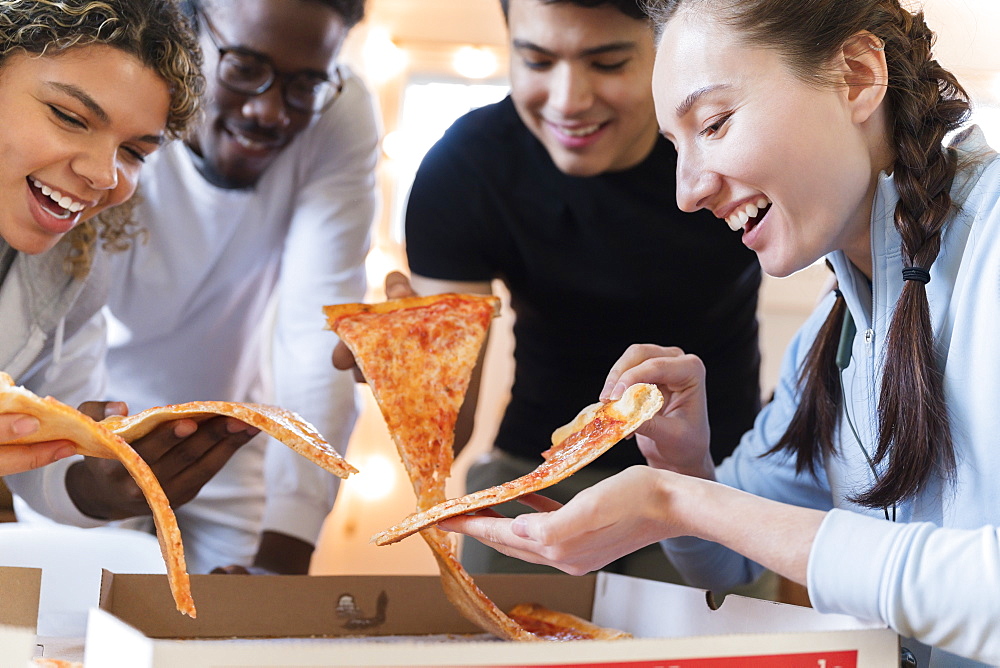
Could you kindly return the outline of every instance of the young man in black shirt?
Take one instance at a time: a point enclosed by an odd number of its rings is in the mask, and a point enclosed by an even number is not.
[[[655,36],[637,0],[502,0],[510,35],[510,98],[462,116],[426,156],[415,177],[406,211],[406,241],[413,290],[420,295],[447,292],[491,293],[491,280],[502,279],[510,293],[515,316],[515,379],[492,452],[471,467],[466,484],[469,492],[511,480],[536,468],[554,430],[598,398],[610,367],[632,342],[675,345],[704,359],[707,370],[713,457],[718,461],[732,451],[760,407],[756,305],[761,273],[755,257],[736,236],[709,213],[683,214],[675,204],[675,150],[658,133],[651,92]],[[584,488],[631,465],[646,463],[630,438],[563,483],[543,493],[564,502]],[[475,541],[464,542],[462,562],[470,573],[551,570],[504,556]],[[655,544],[607,568],[642,577],[674,580],[677,576]],[[472,382],[456,434],[456,452],[471,434],[482,364]],[[408,292],[397,276],[390,297]],[[523,505],[511,504],[501,512],[525,512]]]

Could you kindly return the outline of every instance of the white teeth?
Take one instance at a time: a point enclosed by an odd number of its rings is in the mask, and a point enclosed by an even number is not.
[[[600,128],[600,124],[593,124],[593,125],[572,129],[564,127],[561,129],[563,133],[572,137],[583,137],[594,133]]]
[[[734,231],[737,231],[743,228],[750,219],[757,217],[760,211],[770,205],[770,201],[761,195],[755,202],[746,204],[743,208],[733,212],[726,218],[727,225]]]
[[[239,145],[252,150],[263,150],[269,148],[267,143],[253,140],[239,134],[235,134],[233,135]]]
[[[50,212],[58,217],[65,218],[70,214],[80,212],[85,208],[85,205],[74,200],[70,197],[61,193],[42,183],[36,179],[32,178],[33,185],[41,191],[43,195],[49,198],[63,209],[67,211],[66,215]]]

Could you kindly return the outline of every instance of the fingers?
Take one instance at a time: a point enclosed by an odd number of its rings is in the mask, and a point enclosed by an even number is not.
[[[388,274],[385,279],[385,291],[387,299],[396,299],[413,296],[416,294],[412,288],[409,278],[404,274],[397,271],[393,271]]]
[[[174,478],[184,477],[200,487],[218,471],[240,447],[261,431],[231,417],[218,416],[199,422],[191,420],[178,420],[173,422],[174,429],[167,435],[161,434],[159,438],[161,446],[170,444],[157,461],[158,471],[163,475]]]
[[[661,373],[669,369],[665,365],[661,368],[656,365],[646,365],[650,361],[666,362],[692,356],[686,356],[681,348],[659,346],[651,344],[632,344],[623,354],[610,370],[600,394],[600,401],[618,400],[630,385],[640,382],[647,382],[663,385],[670,375],[655,379],[652,375],[634,372],[635,367],[644,366],[644,370],[657,368]]]
[[[75,454],[76,450],[71,442],[63,440],[26,445],[5,445],[0,448],[0,476],[13,474],[41,467]]]
[[[128,408],[126,403],[118,401],[104,402],[88,401],[79,405],[78,410],[92,419],[96,421],[100,421],[108,417],[115,416],[124,416],[128,415]]]
[[[339,370],[350,370],[356,368],[355,358],[348,346],[339,340],[332,353],[332,362],[334,367]]]
[[[0,443],[4,443],[28,436],[36,432],[40,427],[40,423],[38,419],[30,415],[13,413],[4,413],[0,415]]]
[[[523,505],[527,506],[538,512],[550,512],[562,508],[563,504],[542,495],[535,493],[531,493],[520,497],[516,500]]]

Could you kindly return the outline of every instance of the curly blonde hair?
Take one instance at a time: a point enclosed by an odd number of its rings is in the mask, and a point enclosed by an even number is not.
[[[169,139],[184,137],[199,112],[199,101],[205,85],[202,73],[202,55],[193,31],[174,0],[0,0],[0,70],[7,57],[14,53],[45,54],[95,44],[111,46],[135,57],[159,75],[169,85],[170,101],[166,129]],[[104,249],[123,250],[136,235],[132,213],[134,202],[127,202],[79,225],[70,233],[71,249],[67,262],[67,270],[78,279],[88,274],[95,245],[100,238]]]

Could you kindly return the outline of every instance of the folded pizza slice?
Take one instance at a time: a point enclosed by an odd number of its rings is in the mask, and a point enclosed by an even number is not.
[[[641,424],[655,415],[663,406],[663,396],[655,385],[642,383],[630,386],[619,400],[606,403],[596,403],[583,409],[573,421],[553,432],[553,446],[542,454],[545,461],[529,474],[497,486],[445,501],[408,517],[396,525],[376,534],[372,539],[378,546],[391,544],[448,518],[504,503],[551,486],[568,477],[594,460],[618,442],[633,433]]]
[[[343,479],[358,471],[341,456],[322,436],[315,427],[295,412],[271,405],[220,401],[201,401],[151,408],[130,416],[110,416],[99,423],[127,441],[131,442],[150,433],[155,427],[165,422],[185,418],[197,420],[204,417],[221,416],[233,417],[261,430],[319,466]]]
[[[0,372],[0,413],[20,413],[35,416],[40,422],[39,431],[9,443],[15,445],[65,439],[73,442],[79,454],[118,460],[122,463],[140,488],[151,510],[162,554],[166,565],[169,584],[177,609],[193,618],[196,614],[178,524],[165,493],[148,465],[122,437],[79,411],[50,397],[40,397],[26,389],[15,385],[10,375]]]

